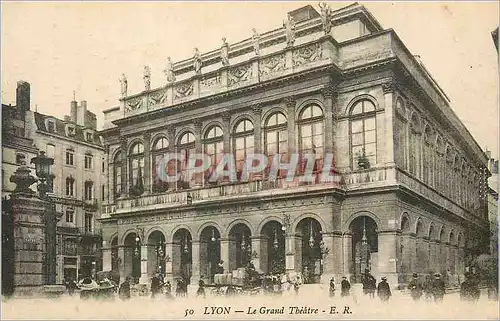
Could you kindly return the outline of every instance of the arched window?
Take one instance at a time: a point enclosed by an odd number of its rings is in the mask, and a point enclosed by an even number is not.
[[[443,192],[443,188],[445,175],[444,169],[445,169],[444,146],[441,137],[438,136],[436,139],[435,154],[435,161],[434,166],[435,164],[436,182],[436,187],[438,191]]]
[[[410,127],[409,155],[409,172],[413,175],[419,178],[420,176],[420,147],[421,141],[420,139],[421,135],[420,128],[420,124],[418,119],[415,114],[414,114],[411,120]]]
[[[251,121],[246,119],[239,122],[235,127],[233,134],[233,151],[234,151],[237,174],[238,179],[240,179],[246,156],[254,153],[254,127]]]
[[[430,185],[434,185],[433,182],[433,158],[432,137],[432,133],[430,127],[426,125],[424,133],[424,142],[423,165],[423,174],[424,182]]]
[[[453,179],[453,183],[455,186],[453,197],[456,202],[461,202],[460,197],[461,199],[461,173],[460,175],[461,163],[460,158],[458,154],[455,154],[454,162]]]
[[[205,178],[207,181],[215,170],[219,161],[220,161],[220,156],[223,152],[223,132],[221,126],[212,126],[206,131],[203,142],[204,153],[211,159],[210,167],[205,174]],[[212,182],[216,184],[216,181]]]
[[[445,156],[446,160],[445,170],[446,174],[445,185],[444,185],[446,192],[447,197],[452,198],[453,192],[453,184],[447,184],[447,182],[452,182],[453,176],[453,163],[454,159],[453,157],[451,148],[449,146],[446,148],[446,152]]]
[[[129,166],[130,180],[130,193],[133,195],[141,195],[144,191],[144,183],[143,179],[144,167],[144,147],[141,142],[137,142],[130,148],[129,152],[130,168]]]
[[[177,161],[177,171],[179,175],[178,186],[180,188],[185,188],[183,189],[189,188],[190,184],[189,183],[190,177],[187,177],[188,164],[190,155],[195,152],[195,138],[193,133],[189,132],[185,132],[178,140],[177,145],[177,153],[183,155],[185,161]]]
[[[287,121],[286,116],[279,112],[274,113],[267,118],[264,129],[264,139],[265,153],[268,157],[268,166],[272,164],[272,160],[274,155],[280,155],[279,157],[280,161],[284,161],[288,151],[288,140]]]
[[[315,154],[315,160],[314,171],[321,170],[323,165],[322,162],[324,154],[323,152],[324,148],[324,128],[323,121],[324,117],[323,110],[317,105],[310,105],[305,107],[299,115],[298,123],[299,129],[299,155],[310,154]],[[302,169],[304,169],[305,163],[302,163]]]
[[[158,167],[166,164],[162,164],[162,160],[165,155],[168,151],[169,144],[168,140],[164,137],[158,137],[154,142],[152,146],[152,151],[151,155],[152,159],[151,165],[152,165],[153,192],[160,192],[164,191],[168,188],[168,184],[160,180],[159,171],[166,169]]]
[[[122,156],[121,151],[118,151],[115,155],[115,156],[113,160],[113,194],[115,199],[119,197],[122,191]]]
[[[376,129],[375,106],[373,102],[367,99],[363,99],[355,103],[350,110],[350,126],[351,148],[351,157],[352,167],[355,169],[366,169],[376,164],[377,151],[376,148]]]

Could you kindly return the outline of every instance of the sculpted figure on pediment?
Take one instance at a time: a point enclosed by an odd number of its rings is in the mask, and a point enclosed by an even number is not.
[[[202,61],[201,55],[198,49],[199,48],[194,48],[193,63],[193,68],[195,72],[195,74],[199,74],[201,73]]]
[[[176,78],[175,77],[174,71],[173,64],[171,60],[171,57],[167,57],[167,62],[166,67],[164,70],[164,72],[166,76],[167,82],[174,82]]]

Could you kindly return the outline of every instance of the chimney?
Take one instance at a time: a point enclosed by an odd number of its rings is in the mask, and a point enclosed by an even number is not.
[[[22,81],[18,81],[17,83],[16,96],[16,107],[18,115],[21,119],[24,119],[26,112],[30,110],[30,85],[28,82]]]
[[[77,102],[74,100],[70,102],[70,118],[72,122],[76,123],[77,121]]]
[[[87,108],[87,102],[85,101],[81,101],[80,106],[77,107],[77,122],[76,120],[77,125],[84,126],[85,124],[85,116]]]

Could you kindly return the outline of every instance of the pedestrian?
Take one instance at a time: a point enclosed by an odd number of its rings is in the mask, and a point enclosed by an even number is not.
[[[125,280],[121,285],[119,289],[119,296],[122,300],[126,300],[130,299],[131,295],[130,294],[130,278],[128,275]]]
[[[369,274],[367,278],[367,292],[370,298],[374,299],[376,288],[377,290],[377,286],[375,277],[372,276],[374,275]]]
[[[160,279],[158,275],[155,275],[151,280],[151,288],[152,298],[155,298],[156,294],[158,294],[160,290]]]
[[[435,278],[432,284],[432,291],[434,298],[434,302],[438,303],[442,302],[445,292],[445,284],[443,280],[441,278],[441,274],[436,272],[435,277]]]
[[[467,301],[476,302],[479,300],[480,296],[480,291],[477,282],[474,281],[469,272],[468,271],[465,275],[466,279],[461,285],[460,290],[460,296],[461,300]]]
[[[421,298],[423,290],[423,288],[419,280],[418,279],[418,275],[417,273],[413,273],[413,278],[410,283],[409,282],[408,288],[413,299],[415,301],[419,300]]]
[[[341,295],[342,297],[349,296],[351,286],[349,282],[345,276],[342,278],[341,287]]]
[[[203,279],[203,277],[201,277],[198,283],[197,297],[198,296],[203,296],[201,297],[205,298],[205,291],[204,287],[205,285]]]
[[[71,297],[73,295],[77,287],[76,281],[73,279],[71,277],[68,283],[68,293]]]
[[[172,299],[173,297],[171,292],[172,290],[172,286],[170,282],[171,281],[167,281],[164,286],[165,295],[168,299]]]
[[[176,296],[182,296],[183,289],[183,285],[182,283],[183,281],[180,277],[177,281],[176,290]]]
[[[334,278],[333,276],[330,280],[329,287],[329,295],[330,297],[334,297],[335,295],[335,285]]]
[[[377,294],[379,298],[380,298],[382,302],[387,302],[391,296],[391,292],[389,284],[387,283],[387,279],[386,277],[382,277],[381,279],[381,283],[380,281],[377,288]]]
[[[431,274],[429,274],[425,276],[425,281],[423,287],[423,291],[425,295],[425,299],[428,301],[431,301],[433,296],[433,279]]]

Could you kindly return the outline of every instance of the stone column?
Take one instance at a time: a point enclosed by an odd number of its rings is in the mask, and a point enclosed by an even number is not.
[[[194,120],[194,124],[195,134],[194,132],[195,140],[195,153],[197,154],[201,154],[202,152],[202,132],[201,134],[202,127],[202,123],[200,120],[196,119]],[[195,173],[194,176],[195,182],[194,187],[201,187],[203,184],[203,173]]]
[[[127,197],[128,195],[128,189],[129,185],[128,178],[128,157],[127,159],[128,151],[128,141],[127,137],[122,137],[120,138],[121,150],[122,163],[121,176],[121,182],[122,186],[121,191],[121,196],[123,197]]]
[[[338,273],[338,257],[336,257],[337,252],[333,251],[334,247],[338,245],[338,236],[333,233],[327,232],[322,233],[322,239],[324,243],[324,247],[328,249],[328,253],[325,255],[323,255],[322,262],[322,268],[321,283],[328,283],[331,277],[336,277]]]
[[[342,240],[343,265],[342,270],[342,276],[346,276],[348,280],[349,280],[354,268],[352,256],[352,233],[344,233]]]
[[[262,144],[261,123],[262,105],[260,104],[256,104],[252,106],[252,109],[254,117],[254,154],[261,154],[262,152]],[[263,174],[260,173],[256,174],[252,174],[253,181],[254,180],[260,180],[262,179],[262,175]]]
[[[220,248],[221,259],[223,262],[224,273],[229,273],[229,262],[230,258],[229,253],[229,239],[221,239],[220,242],[221,250]]]
[[[230,140],[231,134],[231,130],[230,123],[231,115],[229,111],[224,111],[221,116],[222,116],[223,126],[223,154],[226,155],[231,155]],[[223,177],[222,182],[223,184],[227,184],[229,181],[229,177]]]
[[[295,252],[296,254],[296,235],[294,234],[290,234],[285,236],[285,263],[286,271],[289,272],[296,271]]]
[[[111,248],[103,248],[102,251],[103,270],[104,271],[111,271],[112,269],[112,252]]]
[[[343,238],[342,234],[339,230],[335,232],[331,232],[331,246],[328,246],[330,251],[329,252],[328,257],[331,257],[332,263],[332,270],[331,275],[335,278],[335,282],[340,281],[344,273],[343,270],[344,264],[347,264],[347,262],[344,262],[344,257],[342,256],[343,250],[342,238]]]
[[[261,261],[260,257],[262,241],[262,237],[260,236],[251,236],[250,238],[251,242],[252,254],[253,252],[257,253],[257,257],[251,260],[254,265],[257,271],[261,270]]]
[[[141,275],[139,281],[139,283],[144,284],[149,284],[148,269],[148,251],[149,245],[145,244],[141,245],[141,262],[140,266],[141,270]]]
[[[333,110],[334,106],[333,99],[336,92],[335,88],[333,84],[328,84],[322,89],[322,93],[324,101],[325,115],[324,114],[325,120],[325,133],[324,131],[325,139],[325,145],[324,147],[325,153],[329,153],[333,152],[333,138],[334,134],[333,129]]]
[[[173,284],[174,281],[173,276],[173,267],[172,263],[173,247],[173,243],[166,243],[165,246],[165,278]]]
[[[296,115],[295,111],[296,105],[296,101],[295,97],[291,96],[292,97],[286,97],[284,101],[287,109],[287,118],[288,140],[288,154],[292,154],[297,152],[296,147]]]
[[[120,282],[123,282],[128,275],[129,277],[131,273],[128,270],[130,267],[127,266],[125,260],[125,247],[122,245],[118,247],[118,256],[119,264],[118,268],[120,276]]]
[[[396,231],[382,231],[378,233],[378,243],[379,245],[378,250],[379,268],[379,272],[380,276],[386,276],[389,284],[395,287],[398,283],[397,266],[397,235]]]
[[[394,101],[393,94],[396,88],[397,84],[393,82],[382,84],[382,87],[384,95],[384,118],[383,141],[385,144],[385,158],[384,163],[390,166],[394,165],[395,154],[394,145],[394,134],[393,121],[396,117],[394,112],[393,101]]]
[[[192,258],[192,273],[190,281],[191,286],[192,285],[197,285],[201,275],[200,274],[200,241],[197,241],[193,240],[192,243],[192,250],[191,254]]]
[[[269,256],[268,249],[269,239],[268,237],[264,235],[259,235],[260,241],[260,253],[258,250],[257,252],[259,256],[259,262],[260,268],[262,272],[267,273],[268,271],[268,254]]]
[[[144,148],[144,169],[143,173],[144,177],[143,176],[144,184],[144,191],[147,195],[148,194],[150,193],[152,189],[151,178],[151,155],[150,151],[151,147],[151,133],[147,132],[143,134]]]

